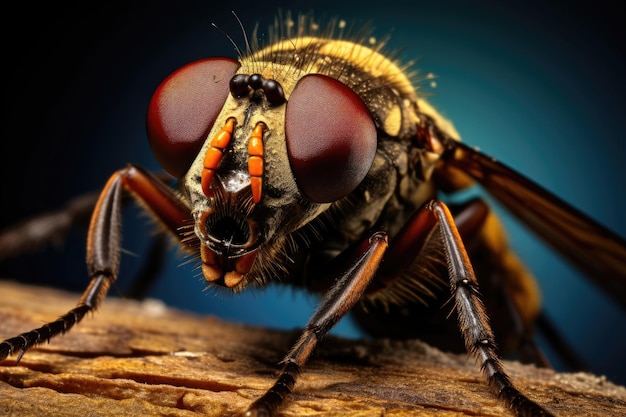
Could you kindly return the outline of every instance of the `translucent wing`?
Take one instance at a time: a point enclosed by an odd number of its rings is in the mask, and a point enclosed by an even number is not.
[[[626,240],[532,181],[503,164],[477,150],[457,141],[445,144],[451,148],[451,156],[446,162],[478,181],[502,204],[529,227],[585,273],[597,284],[616,299],[626,309]]]

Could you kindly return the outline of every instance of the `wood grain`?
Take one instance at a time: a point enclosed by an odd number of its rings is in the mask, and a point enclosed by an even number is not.
[[[95,315],[86,317],[78,327],[49,343],[28,351],[18,365],[10,357],[0,365],[0,416],[237,416],[272,384],[279,368],[278,363],[298,335],[297,331],[285,332],[225,322],[213,317],[202,317],[168,308],[154,300],[140,302],[109,298]],[[417,341],[355,340],[327,337],[299,379],[295,391],[282,410],[280,416],[497,416],[513,415],[490,392],[473,361],[464,355],[449,355]],[[506,361],[506,366],[515,384],[525,393],[559,416],[614,416],[626,414],[626,388],[612,384],[603,377],[580,373],[566,375]],[[14,336],[55,318],[72,307],[79,296],[51,289],[25,286],[0,280],[0,339]]]

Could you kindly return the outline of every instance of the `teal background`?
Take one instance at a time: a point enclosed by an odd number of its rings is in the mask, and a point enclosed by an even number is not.
[[[14,12],[19,29],[4,28],[5,61],[1,182],[2,226],[61,205],[74,195],[101,187],[112,172],[130,162],[158,170],[145,139],[145,108],[154,88],[171,71],[191,60],[208,56],[236,56],[230,42],[210,24],[214,22],[242,46],[241,31],[230,10],[235,10],[250,34],[257,21],[263,34],[278,10],[313,11],[320,17],[338,16],[359,27],[370,21],[376,38],[391,35],[388,45],[404,61],[415,61],[418,70],[436,74],[437,88],[425,87],[433,104],[454,121],[465,142],[477,147],[514,167],[626,237],[623,160],[625,75],[624,32],[626,15],[623,2],[600,1],[591,6],[562,2],[423,2],[333,2],[320,0],[276,3],[235,1],[224,4],[201,1],[153,2],[128,2],[123,6],[88,4],[44,5]],[[578,352],[591,364],[594,370],[623,385],[626,381],[625,312],[503,212],[513,247],[536,274],[543,291],[545,309]],[[234,297],[205,290],[198,272],[190,265],[181,266],[173,250],[151,294],[177,307],[241,322],[280,328],[303,327],[316,305],[316,298],[284,287]],[[81,291],[87,281],[84,265],[84,230],[74,230],[66,241],[33,256],[0,263],[1,276]],[[140,267],[151,228],[136,210],[127,210],[121,276],[113,296],[123,295],[135,271]],[[335,333],[358,338],[359,334],[347,318],[336,327]]]

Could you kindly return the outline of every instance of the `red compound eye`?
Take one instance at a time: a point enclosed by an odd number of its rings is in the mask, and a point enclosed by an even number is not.
[[[233,59],[223,58],[209,58],[190,63],[178,69],[164,80],[155,91],[149,105],[147,115],[147,128],[150,145],[159,163],[171,174],[178,178],[183,176],[197,155],[224,104],[229,92],[229,83],[239,67],[239,63]]]
[[[366,106],[357,94],[339,81],[323,75],[314,74],[303,77],[296,86],[287,103],[285,121],[285,130],[289,160],[297,183],[302,193],[312,201],[320,203],[336,201],[352,192],[365,177],[373,162],[377,146],[377,133],[371,116]]]

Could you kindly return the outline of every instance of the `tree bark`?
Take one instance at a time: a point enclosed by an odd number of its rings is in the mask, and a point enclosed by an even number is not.
[[[141,302],[117,299],[110,297],[93,317],[87,317],[75,328],[51,342],[29,350],[17,365],[13,356],[0,365],[0,416],[237,416],[272,384],[280,368],[278,363],[299,335],[299,331],[285,332],[224,322],[214,317],[202,317],[167,308],[162,303],[152,300]],[[459,416],[463,415],[500,416],[512,415],[491,392],[473,360],[464,355],[447,354],[418,341],[350,340],[329,336],[323,341],[297,382],[295,391],[281,410],[280,416]],[[613,416],[626,414],[626,388],[612,384],[603,377],[580,373],[566,374],[505,361],[506,368],[517,387],[558,416],[586,415]],[[67,311],[76,303],[78,296],[51,289],[0,282],[0,340],[33,329]]]

